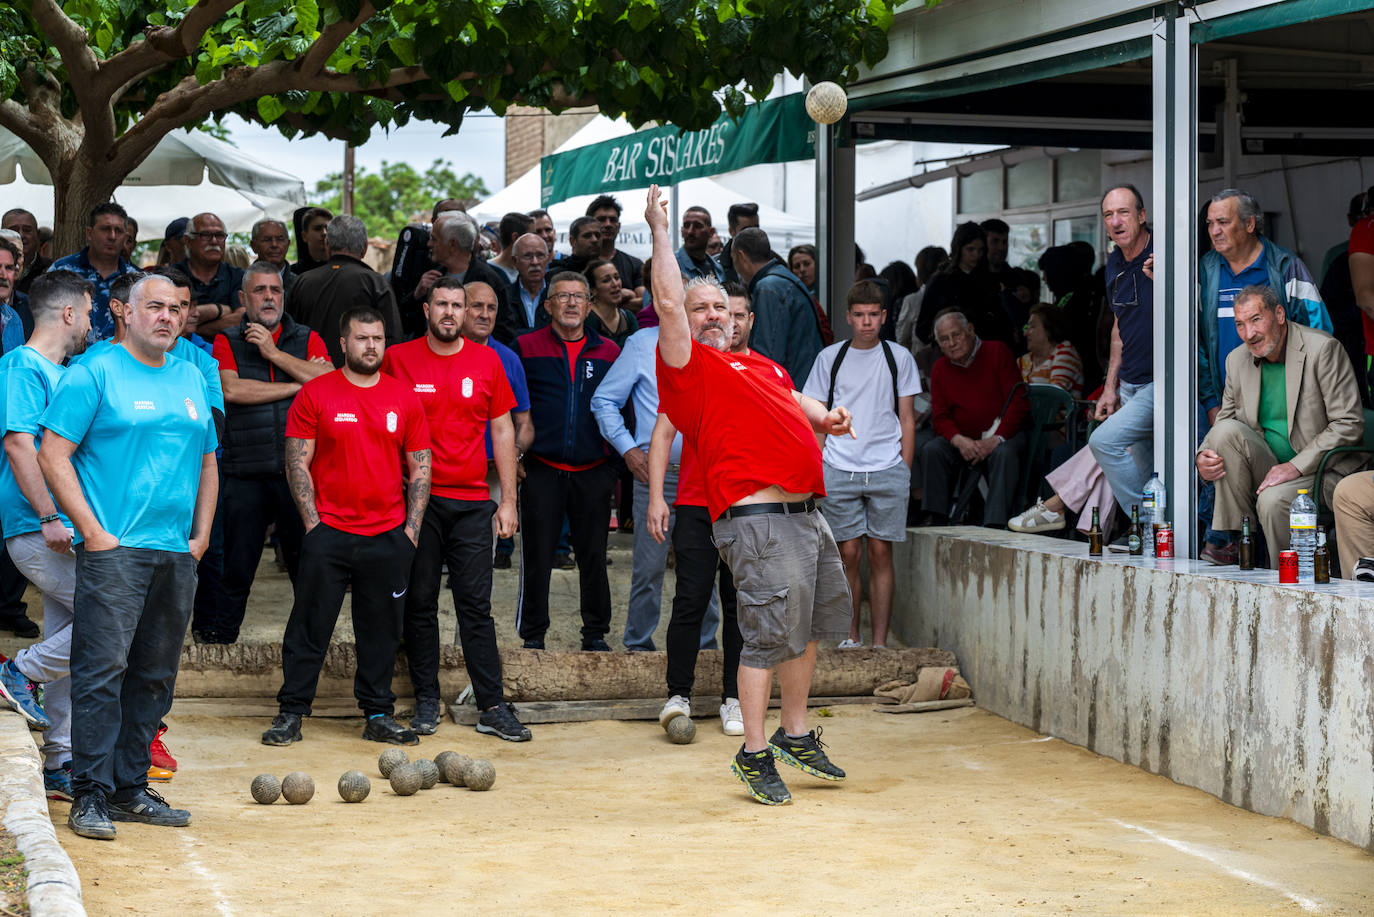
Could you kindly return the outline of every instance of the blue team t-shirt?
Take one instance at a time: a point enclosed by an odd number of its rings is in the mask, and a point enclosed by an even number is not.
[[[511,349],[493,338],[489,338],[487,343],[499,356],[516,401],[512,412],[526,412],[530,410],[530,404],[527,380],[521,360]],[[484,436],[487,461],[493,461],[494,451],[491,435],[490,421],[488,421]]]
[[[193,338],[178,337],[177,342],[169,352],[171,356],[187,361],[196,367],[204,378],[211,407],[223,413],[225,406],[221,379],[219,373],[219,363],[212,357],[209,345],[197,336]]]
[[[78,444],[72,460],[85,497],[101,526],[124,546],[186,553],[204,454],[215,452],[217,439],[203,377],[197,368],[184,360],[166,359],[161,367],[150,367],[137,360],[124,346],[115,345],[88,356],[64,374],[41,421],[42,427]]]
[[[1264,246],[1255,261],[1238,274],[1234,274],[1225,258],[1220,259],[1217,312],[1218,332],[1218,350],[1221,381],[1224,387],[1226,368],[1226,357],[1237,347],[1243,343],[1235,325],[1234,312],[1234,301],[1239,291],[1250,285],[1270,285]]]
[[[26,345],[6,354],[0,362],[0,435],[11,432],[26,433],[34,437],[36,447],[42,442],[40,420],[64,371],[63,367],[50,361],[35,349]],[[40,531],[38,515],[20,490],[6,454],[0,449],[0,528],[5,538]],[[59,513],[62,524],[70,528],[71,522]]]

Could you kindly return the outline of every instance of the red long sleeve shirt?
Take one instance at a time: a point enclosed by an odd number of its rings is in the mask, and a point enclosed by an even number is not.
[[[942,355],[931,371],[932,425],[935,432],[948,440],[960,434],[977,440],[989,428],[1007,403],[1008,393],[1022,380],[1010,348],[997,341],[982,341],[969,365],[961,368]],[[1030,407],[1023,388],[1019,389],[1003,415],[996,432],[1006,440],[1021,430]]]

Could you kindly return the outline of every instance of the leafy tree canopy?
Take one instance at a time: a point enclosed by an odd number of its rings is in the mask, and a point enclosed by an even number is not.
[[[450,162],[437,160],[422,173],[407,163],[391,163],[384,160],[379,172],[372,173],[361,167],[355,169],[353,213],[363,221],[370,235],[394,239],[407,223],[418,219],[428,221],[433,201],[451,197],[471,206],[489,193],[481,179],[469,173],[457,177]],[[335,172],[317,183],[315,190],[319,205],[337,213],[341,210],[343,175]]]

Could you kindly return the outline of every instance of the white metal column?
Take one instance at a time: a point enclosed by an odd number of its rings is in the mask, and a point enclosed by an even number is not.
[[[1187,13],[1176,3],[1169,3],[1155,25],[1152,42],[1153,120],[1153,185],[1152,218],[1155,259],[1154,304],[1154,343],[1155,414],[1154,463],[1167,488],[1177,557],[1195,557],[1197,549],[1195,449],[1197,440],[1197,351],[1198,335],[1196,302],[1197,140],[1197,54],[1191,42]]]

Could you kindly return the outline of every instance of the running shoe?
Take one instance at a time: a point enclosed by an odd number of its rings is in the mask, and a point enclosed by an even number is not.
[[[47,798],[62,801],[72,801],[74,797],[71,776],[71,762],[67,761],[54,769],[44,769],[44,784]]]
[[[747,753],[742,745],[739,751],[732,761],[730,769],[746,786],[751,797],[764,805],[785,805],[791,802],[790,793],[778,774],[772,753],[767,749],[754,753]]]
[[[522,742],[531,740],[532,732],[517,719],[514,706],[501,702],[489,709],[482,711],[475,729],[478,733],[495,736],[507,741]]]
[[[439,703],[437,699],[423,699],[417,701],[417,710],[415,715],[411,718],[409,723],[411,730],[420,735],[431,735],[436,732],[440,721]]]
[[[186,810],[172,808],[160,794],[150,788],[144,787],[128,799],[122,801],[110,800],[109,805],[110,816],[113,821],[135,822],[159,826],[182,827],[190,824],[192,814]]]
[[[168,727],[164,724],[159,726],[156,734],[150,745],[151,763],[155,766],[175,772],[177,768],[177,763],[166,747],[162,740],[162,736],[167,732]]]
[[[832,781],[842,781],[846,776],[844,771],[831,763],[823,750],[824,746],[820,738],[822,731],[819,727],[800,738],[789,737],[780,726],[770,738],[769,746],[778,759],[806,773],[819,778]]]
[[[88,838],[109,840],[116,838],[116,829],[112,819],[107,800],[102,790],[94,790],[84,794],[74,801],[68,816],[68,825],[76,835]]]
[[[12,659],[0,664],[0,697],[26,720],[33,729],[48,730],[51,724],[39,701],[36,686],[20,672]]]

